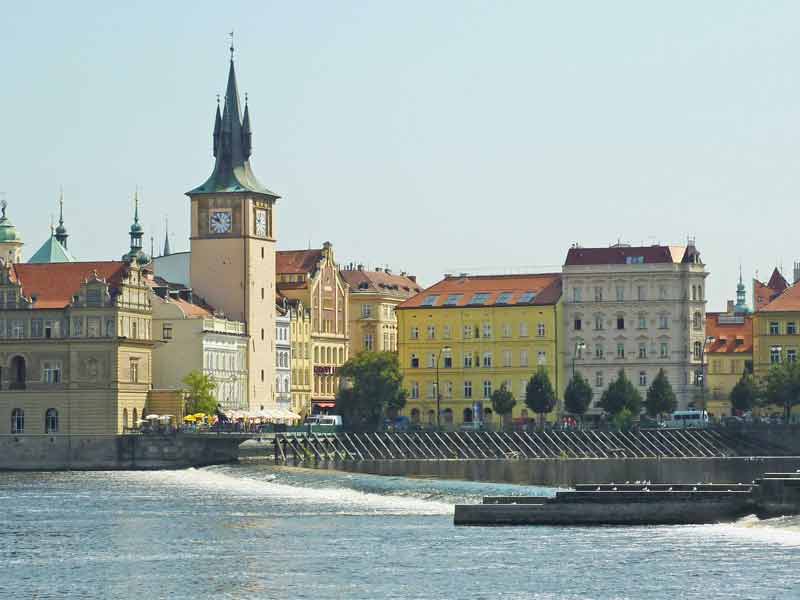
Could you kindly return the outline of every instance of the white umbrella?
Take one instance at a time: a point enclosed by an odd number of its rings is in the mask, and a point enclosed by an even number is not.
[[[145,417],[146,420],[155,420],[159,419],[159,415],[157,414],[150,414]]]

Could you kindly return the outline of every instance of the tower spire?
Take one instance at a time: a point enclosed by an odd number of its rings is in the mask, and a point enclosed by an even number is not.
[[[129,231],[130,239],[130,251],[121,258],[129,263],[136,261],[140,266],[150,263],[150,257],[142,250],[142,240],[144,233],[143,228],[139,222],[139,204],[138,185],[134,194],[134,221]]]
[[[55,236],[57,241],[66,249],[68,236],[67,230],[64,224],[63,211],[64,200],[63,185],[60,189],[59,202],[59,223],[55,230]]]
[[[165,217],[165,238],[164,243],[163,256],[170,256],[171,252],[169,240],[168,217]]]

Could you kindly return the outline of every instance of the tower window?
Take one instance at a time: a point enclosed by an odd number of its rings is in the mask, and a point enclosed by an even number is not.
[[[265,334],[263,327],[261,330],[261,339],[264,340]]]
[[[263,247],[261,249],[261,258],[264,259],[265,257],[265,251]]]
[[[264,288],[261,288],[261,299],[263,300],[265,297],[265,293]]]
[[[263,368],[260,372],[260,376],[262,383],[264,380],[264,372]]]

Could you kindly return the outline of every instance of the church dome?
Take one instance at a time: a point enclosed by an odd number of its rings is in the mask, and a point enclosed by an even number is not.
[[[0,216],[0,243],[13,242],[22,242],[22,238],[11,221],[6,216],[6,206],[3,202],[2,209],[2,216]]]

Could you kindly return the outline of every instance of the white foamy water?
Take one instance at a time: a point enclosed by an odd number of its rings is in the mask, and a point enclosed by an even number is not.
[[[389,515],[453,515],[453,504],[403,495],[368,493],[344,487],[307,487],[283,484],[271,477],[255,478],[244,476],[238,473],[234,476],[215,470],[194,468],[177,471],[163,471],[126,473],[125,476],[145,482],[179,488],[184,492],[188,489],[204,490],[224,495],[261,497],[282,500],[302,510],[302,506],[313,507],[314,511],[308,514],[319,514],[319,508],[324,507],[334,514],[366,515],[370,514]]]

